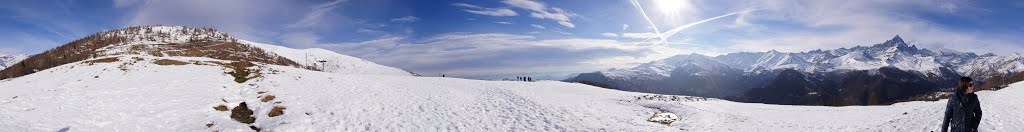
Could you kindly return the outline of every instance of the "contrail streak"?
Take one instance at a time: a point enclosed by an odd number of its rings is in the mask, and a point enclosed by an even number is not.
[[[661,43],[668,43],[667,40],[679,32],[688,28],[701,24],[721,18],[739,14],[759,10],[757,9],[751,9],[730,13],[710,18],[695,22],[680,26],[662,33],[653,22],[649,17],[645,11],[637,0],[633,0],[629,1],[640,11],[643,17],[651,26],[655,31],[656,37],[660,39],[660,41],[654,44]],[[649,38],[634,44],[634,46],[644,43],[654,38]]]
[[[667,39],[673,36],[677,33],[683,30],[700,24],[714,20],[721,18],[748,12],[754,11],[757,9],[747,9],[749,10],[740,11],[722,15],[720,16],[714,17],[707,19],[695,22],[680,26],[668,31],[664,32],[664,34],[660,34],[659,36],[665,36],[661,39]]]
[[[659,42],[654,43],[668,43],[668,39],[680,32],[682,31],[698,25],[708,23],[708,20],[709,21],[724,17],[734,15],[741,13],[753,11],[759,9],[745,9],[747,10],[738,11],[730,13],[728,13],[713,17],[697,21],[694,21],[694,23],[687,24],[665,32],[666,33],[659,34],[656,36],[663,40]],[[647,39],[634,44],[633,43],[634,46],[639,45],[646,42],[651,39]]]
[[[659,35],[657,37],[661,39],[662,41],[666,41],[666,39],[665,37],[661,35],[661,33],[657,27],[648,16],[645,11],[637,0],[631,0],[630,2],[640,11],[643,17],[650,25],[655,31],[655,34]]]

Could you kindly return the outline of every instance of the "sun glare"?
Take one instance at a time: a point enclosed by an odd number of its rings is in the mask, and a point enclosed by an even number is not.
[[[653,0],[655,5],[657,6],[661,13],[668,14],[675,14],[688,4],[687,1],[683,0]]]

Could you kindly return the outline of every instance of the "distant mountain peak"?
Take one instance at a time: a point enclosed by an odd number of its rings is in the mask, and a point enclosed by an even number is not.
[[[885,43],[877,44],[870,47],[888,48],[893,47],[894,47],[898,49],[902,49],[911,48],[900,36],[897,35],[891,39],[884,42]],[[912,47],[915,48],[916,48],[916,46]]]
[[[896,35],[896,36],[886,42],[887,43],[905,43],[903,39],[898,35]]]

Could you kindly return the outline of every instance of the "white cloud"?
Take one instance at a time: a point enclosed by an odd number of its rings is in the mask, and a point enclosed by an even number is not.
[[[548,72],[582,72],[605,69],[612,67],[622,67],[634,65],[638,63],[660,59],[679,53],[675,49],[657,46],[633,46],[629,43],[605,39],[538,39],[534,36],[505,34],[481,34],[449,33],[407,43],[406,38],[396,37],[353,43],[323,44],[318,46],[324,48],[370,60],[375,62],[423,73],[444,73],[452,75],[471,75]],[[629,58],[619,61],[602,61],[610,58]]]
[[[314,47],[317,43],[318,45],[319,36],[311,32],[290,32],[288,33],[282,34],[281,39],[284,44],[302,48]]]
[[[467,8],[469,9],[463,9],[463,11],[475,14],[491,16],[519,16],[517,15],[519,14],[512,10],[503,8],[487,8],[469,4],[463,3],[454,3],[453,6]]]
[[[546,10],[546,5],[539,2],[534,1],[530,0],[503,0],[502,2],[508,5],[533,11],[534,12],[542,12]]]
[[[622,29],[622,31],[626,31],[629,27],[629,25],[627,24],[623,24]]]
[[[338,5],[348,0],[337,0],[329,2],[320,4],[312,8],[312,11],[304,15],[304,17],[298,21],[287,26],[289,27],[294,28],[306,28],[315,26],[322,23],[324,16],[334,9],[340,7]]]
[[[534,24],[530,24],[530,26],[531,26],[538,29],[545,29],[547,28],[541,25]]]
[[[419,20],[419,18],[414,16],[407,16],[403,17],[395,18],[391,19],[392,22],[407,22],[405,23],[415,22]]]
[[[566,26],[564,27],[575,28],[576,26],[574,24],[567,21],[559,21],[558,23],[561,25]]]
[[[502,24],[514,24],[510,22],[498,21],[493,23]]]
[[[357,30],[358,33],[373,34],[384,34],[388,32],[386,32],[377,30],[362,28]]]
[[[511,6],[528,10],[531,12],[530,16],[535,18],[544,19],[548,19],[556,21],[561,25],[571,28],[575,28],[575,24],[570,22],[570,18],[578,16],[577,14],[566,11],[560,8],[554,7],[548,8],[546,4],[535,1],[529,0],[503,0],[502,3]]]
[[[643,32],[641,33],[624,33],[620,36],[624,38],[642,39],[657,38],[658,34],[650,32]]]
[[[609,37],[614,38],[619,36],[618,34],[612,33],[603,33],[600,35],[607,37]]]

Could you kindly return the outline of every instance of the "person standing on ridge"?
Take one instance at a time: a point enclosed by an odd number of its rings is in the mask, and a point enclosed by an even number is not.
[[[943,132],[949,131],[958,132],[976,132],[981,120],[982,112],[979,101],[976,94],[974,94],[974,84],[971,78],[967,77],[962,77],[959,82],[956,88],[948,100],[944,116],[942,121],[941,130]]]

